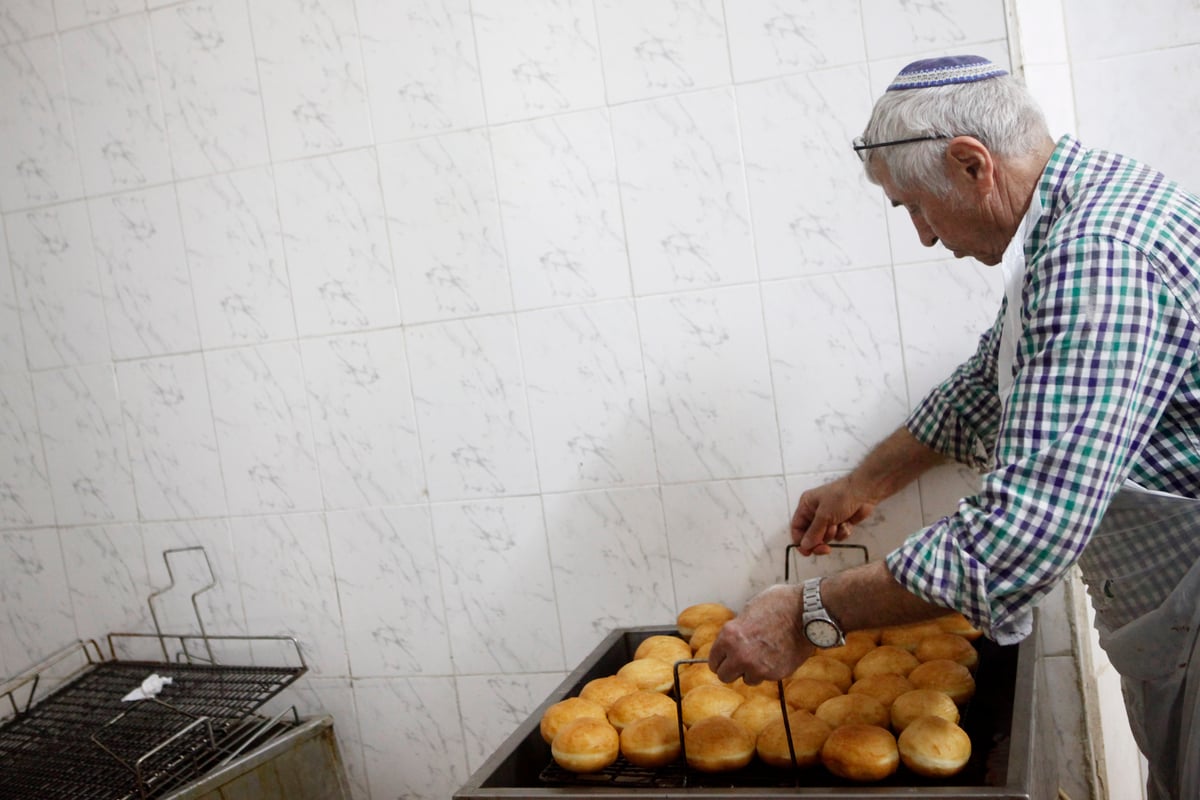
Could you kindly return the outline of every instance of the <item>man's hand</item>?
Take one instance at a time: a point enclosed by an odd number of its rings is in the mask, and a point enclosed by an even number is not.
[[[874,509],[876,501],[857,488],[849,475],[805,492],[801,496],[791,522],[791,534],[793,542],[798,545],[803,555],[823,555],[832,552],[828,542],[845,540],[850,535],[853,525],[867,518]]]
[[[741,613],[723,626],[710,651],[709,666],[726,684],[742,677],[747,684],[754,685],[766,680],[779,680],[791,674],[815,650],[802,631],[803,602],[801,585],[780,584],[768,588],[750,600]]]

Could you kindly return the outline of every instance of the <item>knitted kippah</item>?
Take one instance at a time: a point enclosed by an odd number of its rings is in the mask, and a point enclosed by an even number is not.
[[[961,55],[919,60],[904,67],[888,87],[887,91],[932,87],[973,82],[1008,74],[1005,70],[984,57],[972,55]]]

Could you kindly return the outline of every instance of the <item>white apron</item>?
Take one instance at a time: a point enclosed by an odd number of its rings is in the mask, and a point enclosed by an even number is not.
[[[1101,645],[1120,676],[1133,735],[1149,762],[1151,775],[1147,785],[1149,800],[1197,800],[1200,796],[1200,501],[1174,495],[1148,491],[1127,480],[1115,496],[1078,562],[1094,606]],[[1002,260],[1007,308],[998,354],[998,392],[1006,414],[1013,384],[1016,345],[1021,331],[1020,310],[1025,269],[1024,244],[1030,227],[1041,214],[1036,191],[1030,208]]]

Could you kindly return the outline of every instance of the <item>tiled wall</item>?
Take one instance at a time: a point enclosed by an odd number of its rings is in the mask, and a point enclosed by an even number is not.
[[[612,626],[669,622],[683,605],[714,598],[738,606],[756,589],[781,577],[787,518],[800,491],[852,466],[974,342],[1000,297],[997,275],[920,247],[906,219],[864,180],[847,142],[860,131],[873,98],[907,60],[944,51],[976,52],[1009,62],[1003,2],[697,0],[687,4],[622,0],[191,0],[13,0],[0,9],[0,673],[12,674],[68,640],[150,625],[144,597],[166,583],[165,548],[204,544],[221,585],[203,601],[211,631],[297,634],[313,669],[294,696],[334,715],[358,798],[447,797]],[[970,482],[949,468],[894,498],[860,534],[877,555],[952,504]],[[183,600],[166,599],[162,616],[175,629],[204,573],[186,554],[176,568]]]

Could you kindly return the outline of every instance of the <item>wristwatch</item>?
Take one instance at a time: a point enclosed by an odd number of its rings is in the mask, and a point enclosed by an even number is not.
[[[841,628],[831,619],[822,602],[820,588],[822,577],[807,579],[803,585],[803,615],[802,619],[803,631],[807,639],[816,647],[825,648],[843,645],[845,641]]]

